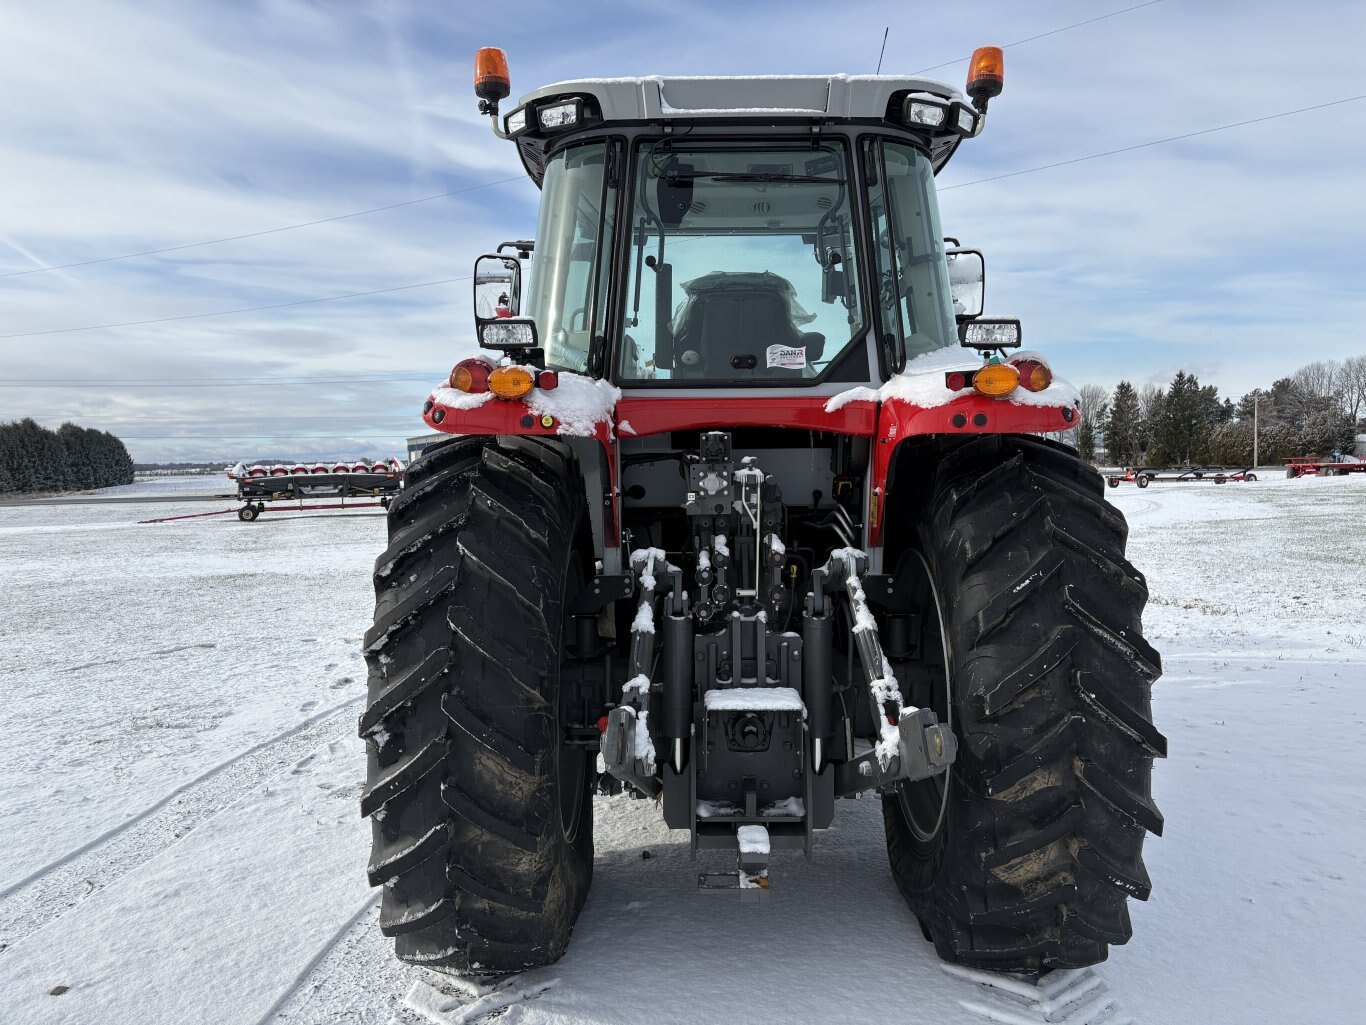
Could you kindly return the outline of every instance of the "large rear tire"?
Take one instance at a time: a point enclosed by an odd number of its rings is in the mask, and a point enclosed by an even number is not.
[[[1131,936],[1127,897],[1146,899],[1151,888],[1141,855],[1145,832],[1161,833],[1162,819],[1150,797],[1151,758],[1166,754],[1166,741],[1151,724],[1150,685],[1160,673],[1160,656],[1141,639],[1141,614],[1147,595],[1144,579],[1123,557],[1127,530],[1122,516],[1104,500],[1102,477],[1061,445],[1023,436],[985,436],[965,442],[924,442],[905,452],[897,469],[904,493],[924,495],[893,506],[888,536],[900,545],[897,574],[910,574],[926,606],[914,664],[897,668],[911,682],[909,696],[951,720],[960,744],[949,778],[902,785],[883,801],[889,857],[898,886],[942,959],[989,970],[1027,972],[1094,964]]]
[[[370,884],[384,887],[380,924],[404,961],[459,973],[498,974],[549,964],[562,956],[590,885],[592,866],[592,763],[585,749],[565,746],[559,690],[564,612],[582,575],[578,553],[585,505],[577,472],[551,444],[514,439],[462,439],[430,450],[408,470],[407,484],[389,510],[390,544],[375,564],[376,614],[365,640],[370,698],[359,732],[367,740],[368,774],[360,810],[373,820]]]

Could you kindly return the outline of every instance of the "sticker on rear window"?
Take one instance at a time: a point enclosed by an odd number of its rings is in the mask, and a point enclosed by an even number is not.
[[[770,369],[778,368],[782,369],[801,370],[807,367],[806,347],[794,347],[778,345],[768,347],[766,355],[766,366]]]

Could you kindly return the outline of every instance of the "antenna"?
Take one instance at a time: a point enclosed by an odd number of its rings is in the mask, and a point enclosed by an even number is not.
[[[890,29],[890,25],[884,28],[884,35],[880,52],[879,57],[876,74],[880,74],[881,68],[885,54],[885,49]]]

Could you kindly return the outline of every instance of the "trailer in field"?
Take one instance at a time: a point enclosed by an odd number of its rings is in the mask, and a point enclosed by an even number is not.
[[[352,508],[375,505],[387,508],[390,501],[402,489],[404,474],[402,464],[395,460],[355,465],[355,469],[347,469],[343,463],[333,468],[320,464],[299,465],[293,473],[261,475],[258,467],[235,466],[227,475],[237,484],[237,498],[243,502],[237,516],[244,522],[251,522],[257,519],[270,502],[297,502],[300,509],[335,508]],[[323,506],[305,506],[305,500],[337,499],[339,503]],[[376,501],[347,507],[347,500],[366,498]]]
[[[1286,476],[1291,479],[1306,476],[1333,476],[1357,473],[1366,473],[1366,461],[1353,459],[1346,461],[1313,457],[1298,457],[1286,460]]]
[[[1144,489],[1152,482],[1209,482],[1220,484],[1231,482],[1255,482],[1257,478],[1253,467],[1202,466],[1198,467],[1125,467],[1122,473],[1111,473],[1106,475],[1107,485],[1115,489],[1123,482],[1131,482]]]

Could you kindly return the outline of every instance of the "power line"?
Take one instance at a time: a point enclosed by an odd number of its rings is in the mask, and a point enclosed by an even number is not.
[[[283,442],[329,440],[343,440],[350,441],[360,437],[369,440],[405,440],[410,435],[385,435],[371,434],[364,431],[357,431],[350,434],[316,435],[261,435],[239,434],[230,432],[207,435],[182,434],[178,435],[119,435],[121,441],[211,441],[221,444],[241,440]]]
[[[27,417],[35,419],[52,420],[78,418],[85,422],[97,423],[156,424],[180,424],[202,425],[203,417],[190,416],[138,415],[109,414],[82,409],[77,411],[59,412],[0,413],[0,424]],[[252,425],[277,422],[298,421],[318,421],[323,414],[254,416],[247,414],[238,414],[236,420]],[[361,422],[372,425],[380,421],[395,421],[408,422],[417,417],[415,413],[369,414]],[[216,422],[223,426],[226,422],[220,419]]]
[[[254,238],[429,202],[495,186],[524,180],[521,175],[428,196],[263,230],[149,250],[55,265],[47,265],[0,273],[0,279],[50,271],[70,269],[163,254],[239,240]],[[1143,3],[1078,22],[1006,44],[1002,48],[1010,48],[1159,3],[1165,0],[1149,0]],[[917,75],[971,59],[963,56],[913,73]],[[880,71],[890,29],[890,25],[885,29],[878,65]]]
[[[948,186],[939,186],[939,192],[966,187],[1037,172],[1137,150],[1291,116],[1366,99],[1366,94],[1358,95],[1233,123],[1078,157],[1025,169],[1009,172]]]
[[[419,198],[259,231],[150,250],[57,265],[47,265],[16,271],[0,273],[0,279],[50,271],[76,268],[142,257],[157,255],[227,242],[259,237],[429,202],[499,185],[522,180],[521,175]]]
[[[1072,24],[1002,45],[1001,49],[1010,48],[1087,25],[1159,3],[1165,0],[1149,0],[1147,2],[1128,7]],[[919,75],[971,59],[969,55],[916,71],[911,74]]]
[[[412,284],[274,304],[228,310],[150,319],[138,321],[114,323],[0,335],[0,340],[18,338],[33,337],[136,326],[142,326],[179,321],[217,317],[269,310],[383,294],[472,280],[473,275]]]
[[[57,388],[70,389],[86,387],[101,388],[112,385],[134,388],[252,388],[268,386],[282,386],[297,387],[319,385],[340,385],[370,383],[397,384],[441,377],[439,371],[430,370],[392,378],[367,377],[258,379],[248,382],[221,380],[190,380],[149,383],[133,380],[106,379],[91,381],[40,379],[13,379],[0,381],[0,388]]]

